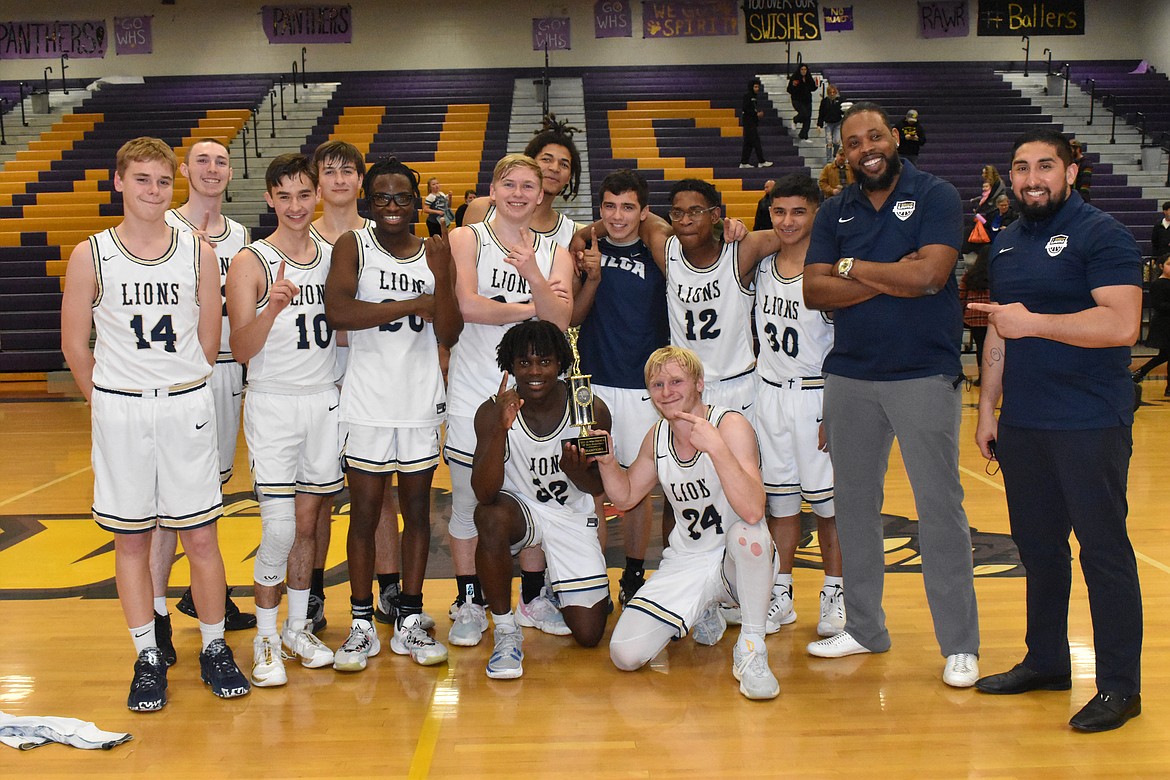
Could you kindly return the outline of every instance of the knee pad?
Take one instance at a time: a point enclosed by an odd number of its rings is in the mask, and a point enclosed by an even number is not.
[[[451,516],[449,521],[448,530],[451,536],[457,539],[474,539],[479,535],[474,520],[474,515],[477,503],[474,492],[471,486],[471,468],[453,464],[450,470],[452,486],[452,497]]]
[[[261,520],[261,538],[254,562],[254,579],[257,584],[268,586],[277,586],[286,579],[288,558],[296,538],[295,504],[291,499],[268,500],[260,504]]]
[[[771,566],[773,543],[766,522],[762,521],[755,524],[750,524],[742,520],[737,520],[729,529],[727,546],[730,555],[737,560],[751,560],[762,558],[768,560]]]

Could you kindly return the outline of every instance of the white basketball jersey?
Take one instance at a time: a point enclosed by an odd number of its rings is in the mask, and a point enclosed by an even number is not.
[[[522,408],[508,433],[505,456],[503,489],[522,495],[552,511],[579,514],[592,514],[595,510],[593,497],[576,487],[561,469],[562,439],[575,438],[579,433],[577,428],[570,426],[568,392],[562,420],[553,431],[544,436],[537,436],[526,425]]]
[[[333,246],[333,242],[328,241],[318,230],[314,225],[310,225],[310,233],[313,238],[324,245],[331,247]],[[374,227],[374,222],[368,218],[364,220],[363,230]]]
[[[765,380],[777,384],[784,379],[799,377],[820,377],[825,357],[833,346],[834,332],[832,321],[824,312],[809,309],[805,306],[803,296],[803,273],[789,279],[781,276],[776,260],[773,254],[760,263],[756,276],[756,304],[754,317],[760,344],[757,372]]]
[[[226,277],[231,259],[250,241],[248,227],[225,216],[225,228],[222,234],[208,237],[215,245],[214,250],[218,259],[222,305],[222,317],[221,340],[217,362],[222,363],[234,362],[229,344],[230,328],[227,314],[226,299]],[[168,225],[186,233],[194,233],[198,228],[190,222],[176,209],[169,209],[164,216]]]
[[[705,380],[708,384],[751,371],[755,361],[751,331],[752,291],[743,287],[738,279],[738,246],[735,242],[724,245],[716,262],[708,268],[697,268],[687,261],[677,237],[672,236],[666,242],[668,315],[672,345],[689,348],[698,354],[704,366]]]
[[[266,283],[264,293],[257,305],[258,314],[268,305],[269,293],[283,260],[285,264],[285,278],[301,288],[290,304],[277,315],[263,347],[248,363],[247,386],[258,391],[288,394],[304,394],[322,391],[333,387],[337,376],[334,334],[325,317],[324,290],[330,264],[331,250],[329,245],[314,241],[316,256],[308,265],[299,265],[266,240],[260,240],[246,247],[258,257],[264,269]]]
[[[725,532],[738,518],[726,497],[714,465],[707,453],[698,452],[688,461],[683,462],[675,452],[672,432],[668,423],[663,419],[656,424],[654,431],[655,461],[658,477],[666,498],[674,510],[676,521],[668,541],[669,547],[679,552],[704,552],[722,547],[726,544]],[[729,410],[721,407],[707,407],[707,418],[715,427]]]
[[[538,235],[545,236],[552,239],[558,245],[567,249],[576,231],[582,226],[557,211],[557,220],[553,228],[548,231],[540,231],[533,229]],[[495,206],[491,205],[482,222],[489,223],[495,213]]]
[[[96,276],[96,295],[93,304],[93,319],[97,334],[94,352],[93,383],[107,389],[142,390],[165,388],[197,381],[212,372],[198,338],[200,308],[198,298],[200,244],[197,238],[173,229],[169,249],[157,259],[137,258],[123,246],[112,228],[89,238]]]
[[[437,341],[432,324],[414,314],[387,324],[349,332],[349,360],[341,397],[341,420],[371,426],[394,427],[426,427],[441,424],[445,410],[445,393],[438,358]],[[434,295],[435,283],[421,244],[417,253],[407,258],[394,257],[379,244],[371,226],[354,232],[357,239],[358,257],[357,300],[379,302],[410,300],[424,294]]]
[[[493,325],[467,322],[452,352],[449,370],[448,397],[448,411],[451,415],[473,417],[478,407],[498,390],[502,374],[496,364],[497,347],[504,333],[515,324]],[[527,303],[532,301],[531,288],[515,268],[504,260],[508,250],[503,247],[486,221],[469,225],[477,239],[476,266],[479,295],[506,303]],[[556,245],[551,238],[534,233],[533,239],[537,265],[542,275],[547,278],[551,272]]]

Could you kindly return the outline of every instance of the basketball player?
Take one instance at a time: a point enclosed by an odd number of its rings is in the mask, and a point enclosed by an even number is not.
[[[339,404],[334,336],[324,313],[324,290],[330,262],[330,247],[312,238],[310,224],[317,199],[317,172],[302,154],[284,154],[273,159],[265,173],[266,201],[276,212],[278,227],[268,238],[249,245],[234,258],[228,273],[227,293],[233,355],[248,366],[244,424],[261,518],[261,537],[255,560],[257,626],[251,679],[258,687],[280,686],[287,682],[280,646],[281,642],[309,669],[332,665],[335,655],[312,633],[308,605],[316,526],[322,502],[342,488],[337,408]],[[287,580],[288,616],[280,636],[276,627],[282,585]]]
[[[352,632],[335,656],[334,668],[359,672],[381,648],[375,629],[371,583],[374,571],[375,527],[384,519],[383,502],[391,476],[397,471],[405,527],[402,589],[395,602],[395,627],[390,649],[423,665],[442,663],[448,650],[428,635],[422,619],[422,589],[430,543],[430,488],[439,456],[439,430],[445,414],[445,397],[437,344],[454,345],[462,328],[445,234],[423,241],[413,235],[419,179],[418,173],[392,158],[374,163],[365,178],[364,189],[374,224],[342,235],[335,244],[326,292],[326,311],[332,325],[349,331],[351,353],[341,397],[341,418],[345,432],[344,460],[351,492],[351,511],[347,547],[351,592]]]
[[[348,231],[372,227],[373,223],[359,214],[357,205],[366,169],[364,157],[355,145],[340,140],[330,140],[319,145],[314,152],[312,163],[318,175],[318,193],[323,213],[311,225],[313,237],[332,246]],[[397,505],[393,486],[388,484],[382,512],[375,534],[375,567],[380,591],[374,617],[381,622],[393,623],[399,589],[399,545]],[[309,614],[313,622],[313,633],[318,633],[326,627],[324,577],[331,534],[333,501],[325,501],[318,519],[316,549],[310,592]],[[349,351],[345,333],[337,332],[339,374],[344,375]],[[434,625],[434,620],[424,614],[423,618],[429,627]]]
[[[212,138],[202,138],[192,144],[178,170],[188,181],[189,193],[187,202],[178,208],[166,211],[166,223],[172,227],[199,237],[212,247],[218,259],[223,318],[219,351],[209,383],[216,406],[220,483],[225,484],[232,476],[239,430],[244,368],[232,358],[228,341],[230,330],[227,321],[224,291],[227,269],[231,259],[249,240],[248,228],[221,213],[223,198],[232,177],[229,151],[222,141]],[[171,622],[166,600],[166,590],[175,557],[177,537],[174,532],[158,527],[152,538],[151,562],[157,641],[170,667],[177,659],[172,640]],[[241,612],[230,597],[230,587],[225,607],[225,630],[241,630],[255,626],[255,615]],[[176,606],[178,610],[193,617],[198,617],[189,586]]]
[[[800,513],[802,499],[808,501],[817,518],[818,536],[825,574],[817,633],[824,638],[842,632],[845,620],[841,556],[837,538],[833,504],[833,473],[824,430],[822,406],[824,381],[820,368],[833,343],[833,327],[830,315],[805,308],[803,301],[803,265],[821,195],[817,183],[801,173],[782,177],[767,196],[773,228],[782,245],[780,252],[763,260],[757,271],[755,282],[755,328],[760,340],[755,420],[761,453],[763,479],[768,498],[768,524],[778,552],[779,565],[767,619],[767,633],[774,633],[797,619],[793,604],[793,565],[801,534]]]
[[[570,322],[572,261],[565,249],[530,227],[534,212],[547,196],[542,188],[542,168],[528,156],[512,154],[501,159],[494,170],[491,192],[496,204],[491,220],[456,228],[450,235],[451,252],[456,266],[456,291],[465,326],[451,357],[448,391],[448,417],[445,456],[450,465],[453,490],[451,519],[449,526],[453,562],[460,596],[448,641],[460,647],[477,645],[488,624],[475,572],[476,529],[473,516],[476,499],[471,486],[471,470],[476,442],[473,418],[481,403],[496,391],[493,357],[502,335],[515,324],[536,317],[566,328]],[[522,595],[518,622],[560,635],[570,633],[554,604],[543,591],[544,563],[534,567],[522,560]]]
[[[567,384],[558,378],[572,363],[572,353],[563,333],[552,323],[530,320],[511,329],[502,337],[497,352],[497,364],[504,373],[498,393],[481,405],[475,417],[476,454],[471,481],[479,502],[474,514],[479,534],[476,563],[495,627],[495,644],[485,672],[493,679],[513,679],[522,676],[522,633],[511,607],[512,556],[525,547],[539,545],[544,550],[552,589],[561,606],[563,617],[575,640],[583,647],[596,647],[604,632],[608,589],[605,561],[597,534],[599,522],[592,497],[603,492],[597,470],[574,445],[562,442],[579,435],[579,429],[570,425],[570,405],[574,403]],[[611,419],[603,401],[593,399],[594,428],[608,431]],[[509,373],[516,379],[509,388]]]
[[[190,563],[194,597],[201,616],[201,677],[217,696],[229,698],[248,694],[249,687],[224,639],[225,574],[214,525],[222,514],[214,401],[206,382],[219,350],[221,319],[215,253],[198,239],[166,225],[178,161],[172,149],[160,139],[140,137],[125,143],[117,153],[113,188],[123,195],[123,221],[76,246],[68,261],[62,305],[62,352],[83,395],[92,408],[93,516],[99,526],[114,533],[115,573],[118,593],[137,656],[127,705],[133,711],[155,711],[166,705],[167,665],[156,639],[150,564],[151,532],[158,524],[179,532]],[[96,329],[96,342],[90,350],[91,329]]]
[[[599,238],[590,230],[591,246],[578,254],[573,323],[582,327],[579,343],[582,371],[591,375],[595,393],[607,404],[615,422],[612,433],[619,463],[628,467],[636,456],[645,432],[659,417],[645,390],[642,369],[651,352],[669,342],[666,306],[666,282],[647,245],[639,238],[639,230],[649,214],[647,182],[636,172],[621,169],[605,177],[600,187],[601,213],[607,237]],[[645,581],[644,569],[650,526],[651,502],[649,496],[622,516],[626,561],[620,582],[619,601],[623,606]],[[604,528],[603,506],[596,507]]]
[[[772,574],[773,545],[764,522],[765,494],[759,470],[759,453],[751,426],[740,413],[703,403],[703,367],[695,352],[672,345],[655,351],[646,362],[645,379],[653,401],[663,418],[647,432],[638,455],[629,469],[622,469],[612,453],[596,459],[608,497],[620,509],[632,507],[659,482],[677,517],[660,568],[626,605],[610,639],[610,655],[617,668],[629,671],[642,667],[671,641],[691,631],[697,643],[714,646],[727,628],[718,604],[740,604],[741,632],[733,652],[733,676],[740,681],[740,690],[748,699],[771,699],[779,694],[779,685],[768,665],[764,636]]]

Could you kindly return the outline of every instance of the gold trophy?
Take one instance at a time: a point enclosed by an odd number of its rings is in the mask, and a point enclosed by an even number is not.
[[[568,378],[570,398],[570,424],[580,429],[581,435],[575,438],[565,439],[561,443],[573,443],[587,456],[602,456],[609,452],[608,440],[604,434],[589,432],[590,427],[596,423],[593,412],[593,403],[594,395],[591,385],[591,376],[581,373],[580,358],[577,345],[580,327],[574,326],[565,331],[571,351],[573,360]]]

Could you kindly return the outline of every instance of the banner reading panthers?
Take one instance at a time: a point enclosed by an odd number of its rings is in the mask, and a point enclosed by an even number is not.
[[[819,5],[818,0],[745,0],[743,7],[745,15],[745,39],[747,43],[758,43],[821,40]]]

